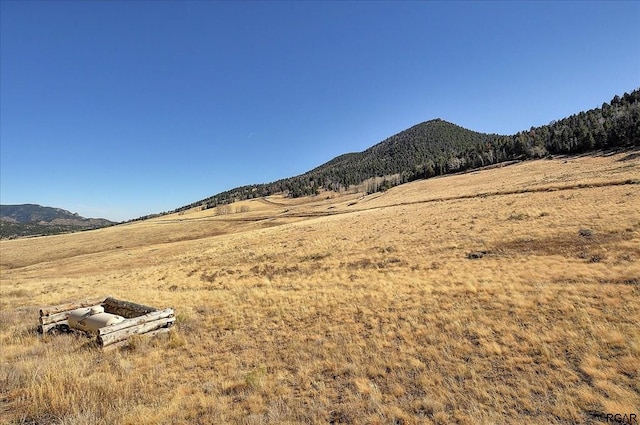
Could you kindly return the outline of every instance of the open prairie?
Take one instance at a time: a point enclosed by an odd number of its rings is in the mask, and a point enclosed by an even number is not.
[[[325,193],[311,198],[290,199],[275,196],[232,204],[222,215],[220,210],[193,211],[82,233],[0,242],[0,419],[3,423],[48,424],[282,424],[313,423],[400,424],[607,423],[607,414],[640,414],[640,152],[541,160],[410,183],[374,195]],[[178,319],[172,332],[154,339],[136,338],[128,348],[103,352],[84,336],[74,334],[38,336],[36,330],[39,307],[106,295],[158,307],[174,307]]]

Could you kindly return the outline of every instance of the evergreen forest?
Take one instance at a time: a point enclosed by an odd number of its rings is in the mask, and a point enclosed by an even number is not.
[[[211,208],[237,201],[283,193],[291,197],[297,197],[318,194],[321,190],[342,191],[375,179],[377,183],[368,185],[366,189],[369,193],[385,190],[393,186],[415,180],[482,167],[507,161],[543,158],[551,155],[564,154],[579,154],[591,151],[633,147],[640,145],[640,88],[620,96],[616,95],[609,103],[603,103],[601,107],[578,113],[539,127],[532,127],[512,135],[485,134],[465,129],[452,123],[439,119],[424,122],[394,135],[362,152],[341,155],[322,165],[303,174],[269,183],[244,186],[220,193],[205,199],[177,209],[173,213],[196,207]]]

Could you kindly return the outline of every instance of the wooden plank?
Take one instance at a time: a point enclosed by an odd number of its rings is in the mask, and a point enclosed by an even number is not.
[[[169,317],[149,322],[123,329],[118,331],[103,335],[99,335],[97,338],[98,345],[102,347],[124,340],[134,335],[144,334],[157,329],[170,326],[176,321],[175,317]]]
[[[70,311],[66,311],[59,313],[52,314],[48,316],[43,316],[39,317],[39,322],[41,325],[45,325],[57,322],[62,320],[66,320],[69,316],[71,309]]]
[[[131,342],[127,339],[112,344],[107,346],[103,347],[103,351],[107,352],[115,349],[127,347]],[[154,337],[161,334],[167,333],[171,331],[171,327],[166,328],[162,328],[152,331],[146,333],[141,336],[148,338]]]
[[[127,328],[149,322],[174,316],[174,311],[170,308],[164,309],[166,310],[157,311],[145,314],[145,315],[129,319],[127,319],[123,322],[104,327],[98,330],[98,335],[104,335]]]
[[[105,308],[105,312],[118,315],[127,318],[134,318],[156,311],[156,308],[143,305],[108,297],[102,304]]]
[[[110,297],[101,297],[99,298],[94,298],[76,302],[71,302],[63,304],[41,308],[39,312],[40,317],[47,316],[62,312],[69,311],[79,308],[84,307],[88,307],[96,305],[101,304]]]
[[[41,316],[39,319],[39,323],[44,325],[53,323],[68,319],[68,318],[70,314],[74,310],[64,311],[60,313],[57,313],[46,316]],[[94,307],[94,304],[90,306],[85,306],[88,307]],[[95,306],[100,306],[100,304],[96,304]]]
[[[66,320],[61,320],[61,321],[53,323],[47,324],[42,324],[38,326],[38,332],[42,334],[45,334],[50,331],[54,329],[59,327],[64,326],[68,327],[68,321]]]

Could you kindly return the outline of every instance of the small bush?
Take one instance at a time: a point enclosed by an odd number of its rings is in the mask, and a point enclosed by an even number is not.
[[[593,234],[592,230],[584,228],[583,228],[579,230],[579,235],[586,238],[590,238],[594,235]]]
[[[473,251],[469,253],[468,252],[467,257],[469,259],[479,259],[484,257],[487,253],[487,251]]]
[[[263,384],[265,374],[266,374],[266,367],[261,367],[257,369],[250,372],[245,375],[245,382],[248,388],[255,389],[261,388]]]
[[[168,342],[167,344],[168,348],[176,348],[184,346],[186,342],[185,338],[173,329],[168,334]]]
[[[517,213],[513,212],[508,218],[510,220],[523,220],[529,218],[529,215],[525,213]]]

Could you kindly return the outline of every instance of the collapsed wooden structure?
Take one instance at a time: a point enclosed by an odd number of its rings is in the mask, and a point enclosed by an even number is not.
[[[43,334],[55,331],[66,331],[77,330],[96,337],[97,345],[103,348],[108,347],[112,348],[127,345],[129,338],[135,335],[153,336],[168,332],[175,321],[174,310],[169,308],[163,310],[109,297],[102,297],[41,308],[39,312],[39,324],[38,331]],[[103,323],[113,323],[103,327],[89,326],[83,326],[86,320],[91,318],[91,314],[107,316],[113,319]]]

